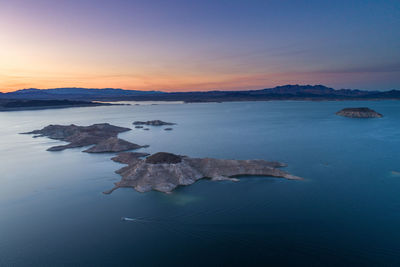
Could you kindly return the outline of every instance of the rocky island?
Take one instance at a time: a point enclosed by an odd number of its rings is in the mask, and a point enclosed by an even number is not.
[[[90,126],[78,126],[73,124],[69,125],[49,125],[40,130],[36,130],[22,134],[35,134],[35,137],[40,137],[45,136],[52,139],[68,142],[69,144],[51,147],[47,151],[59,151],[70,148],[84,147],[85,146],[94,145],[83,152],[92,153],[119,152],[141,148],[146,146],[141,146],[116,137],[118,134],[124,132],[131,130],[130,128],[119,127],[105,123],[100,124],[94,124]]]
[[[103,193],[108,194],[121,187],[129,187],[133,188],[139,192],[145,192],[153,190],[162,192],[169,193],[179,186],[188,185],[192,184],[201,179],[206,178],[216,181],[228,180],[231,181],[238,181],[238,176],[266,176],[279,177],[289,179],[303,179],[278,169],[287,165],[279,162],[271,162],[263,160],[236,160],[205,158],[192,158],[165,152],[159,152],[152,155],[141,152],[123,152],[112,158],[113,161],[128,165],[116,171],[122,177],[121,181],[115,183],[115,187]],[[93,146],[83,151],[90,153],[121,152],[145,147],[124,140],[117,137],[119,133],[125,132],[131,130],[128,128],[120,127],[104,123],[87,126],[67,125],[49,125],[40,130],[35,130],[23,134],[35,134],[34,138],[45,136],[52,139],[68,142],[69,144],[51,147],[47,151],[59,151],[70,148],[82,147],[91,145]]]
[[[363,107],[359,108],[345,108],[336,113],[336,115],[352,118],[378,118],[383,117],[383,115],[373,110],[366,107]]]
[[[159,120],[152,120],[150,121],[137,121],[133,122],[133,125],[140,125],[157,126],[172,125],[176,125],[176,123],[166,122]]]
[[[121,187],[130,187],[140,192],[146,192],[152,190],[168,193],[172,191],[178,186],[194,184],[198,179],[208,178],[214,181],[228,180],[233,181],[239,181],[235,177],[248,175],[255,176],[266,176],[279,177],[289,179],[302,179],[302,178],[292,175],[277,168],[287,166],[279,162],[271,162],[263,160],[235,160],[204,158],[192,158],[185,156],[176,155],[171,153],[161,152],[156,153],[143,159],[141,153],[120,153],[111,160],[129,165],[115,171],[122,176],[121,181],[115,183],[115,187],[103,193],[108,194]]]

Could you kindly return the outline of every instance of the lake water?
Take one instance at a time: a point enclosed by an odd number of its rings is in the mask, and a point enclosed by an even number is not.
[[[0,112],[0,266],[172,266],[259,265],[390,266],[400,266],[400,101],[355,102],[312,102],[278,101],[272,102],[211,103],[116,106],[10,112]],[[306,180],[300,181],[263,177],[243,177],[240,182],[215,182],[203,180],[186,187],[181,187],[170,195],[157,192],[140,193],[128,188],[115,190],[110,196],[101,193],[121,178],[113,172],[125,165],[110,161],[112,155],[82,153],[82,149],[71,149],[60,152],[47,152],[46,148],[63,142],[17,133],[39,129],[49,124],[69,124],[86,125],[105,122],[120,126],[133,128],[132,121],[158,119],[178,123],[171,132],[153,126],[149,131],[137,129],[118,135],[123,139],[150,147],[138,151],[155,152],[164,151],[196,157],[279,160],[288,164],[287,171]],[[336,116],[335,112],[345,107],[358,107],[367,106],[383,114],[381,119],[352,119]],[[143,219],[139,222],[120,221],[121,216]]]

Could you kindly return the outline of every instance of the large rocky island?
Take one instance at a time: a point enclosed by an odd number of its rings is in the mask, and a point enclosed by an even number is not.
[[[263,160],[235,160],[204,158],[192,158],[165,152],[159,152],[152,155],[141,152],[123,152],[112,158],[113,161],[128,165],[115,172],[122,176],[121,181],[115,183],[115,187],[103,193],[108,194],[120,187],[130,187],[140,192],[146,192],[152,190],[168,193],[172,191],[178,186],[194,184],[198,179],[208,178],[214,181],[228,180],[231,181],[239,181],[236,177],[249,175],[256,176],[266,176],[279,177],[289,179],[302,179],[277,168],[287,166],[279,162],[271,162]],[[82,152],[95,153],[116,152],[127,151],[145,147],[117,138],[118,134],[130,130],[129,128],[119,127],[105,123],[88,126],[66,125],[49,125],[39,130],[35,130],[23,134],[35,134],[34,138],[45,136],[52,139],[68,142],[68,144],[51,147],[47,151],[59,151],[70,148],[82,147],[92,145],[91,147]]]
[[[268,176],[279,177],[289,179],[302,179],[277,168],[287,166],[279,162],[271,162],[263,160],[233,160],[206,158],[192,158],[185,156],[176,155],[171,153],[161,152],[156,153],[144,159],[140,158],[144,155],[137,153],[127,153],[122,153],[111,159],[117,162],[123,163],[129,165],[115,171],[122,176],[121,181],[115,183],[115,187],[103,193],[109,194],[117,188],[126,187],[130,187],[140,192],[145,192],[153,190],[169,193],[179,186],[194,184],[198,179],[208,178],[214,181],[228,180],[233,181],[239,181],[235,177],[248,175],[255,176]]]
[[[45,136],[52,139],[69,142],[69,144],[51,147],[47,151],[59,151],[70,148],[85,147],[83,146],[95,145],[83,152],[94,153],[117,152],[132,150],[147,146],[141,146],[116,137],[118,134],[124,132],[131,130],[130,128],[119,127],[105,123],[100,124],[94,124],[90,126],[78,126],[73,124],[69,125],[49,125],[40,130],[36,130],[22,134],[35,134],[35,137],[40,137]]]
[[[363,107],[359,108],[345,108],[336,113],[337,115],[352,118],[378,118],[383,117],[383,115],[373,110],[366,107]]]

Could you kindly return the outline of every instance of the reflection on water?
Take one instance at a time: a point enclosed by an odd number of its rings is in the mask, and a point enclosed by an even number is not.
[[[359,102],[283,102],[266,102],[174,104],[116,106],[9,112],[2,112],[0,116],[0,266],[56,266],[165,265],[248,265],[252,264],[323,265],[399,265],[400,245],[400,195],[399,162],[400,140],[400,113],[398,101]],[[101,193],[121,178],[114,171],[124,166],[109,159],[114,155],[80,153],[85,148],[71,149],[59,152],[47,152],[46,148],[63,143],[45,138],[35,138],[17,133],[39,129],[49,124],[68,124],[87,125],[104,122],[133,129],[132,121],[154,119],[177,122],[173,132],[165,132],[162,127],[150,127],[148,132],[136,128],[119,136],[129,141],[151,146],[140,150],[149,153],[164,151],[195,157],[278,160],[289,164],[287,170],[295,175],[306,177],[306,181],[288,181],[283,179],[260,177],[242,177],[238,183],[202,180],[190,186],[180,187],[170,195],[156,192],[140,193],[128,188],[118,189],[108,196]],[[335,116],[335,112],[343,107],[367,106],[385,115],[382,119],[356,120]],[[143,221],[128,223],[120,217],[135,218]]]

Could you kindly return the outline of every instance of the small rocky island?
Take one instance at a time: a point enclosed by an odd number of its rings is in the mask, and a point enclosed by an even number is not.
[[[141,146],[116,137],[118,134],[124,132],[131,130],[130,128],[119,127],[105,123],[100,124],[94,124],[90,126],[78,126],[73,124],[69,125],[49,125],[40,130],[36,130],[22,134],[35,134],[35,137],[40,137],[45,136],[52,139],[69,142],[69,144],[51,147],[47,151],[59,151],[70,148],[75,148],[93,145],[92,147],[83,152],[94,153],[119,152],[137,149],[148,146]]]
[[[383,117],[383,115],[369,108],[365,107],[360,107],[362,108],[345,108],[336,113],[336,115],[352,118],[378,118]]]
[[[176,125],[176,123],[166,122],[159,120],[152,120],[150,121],[137,121],[133,122],[133,125],[140,125],[157,126],[174,125]]]
[[[128,165],[116,171],[122,177],[121,181],[115,183],[115,187],[103,193],[108,194],[121,187],[130,187],[140,192],[146,192],[152,190],[168,193],[172,191],[178,186],[194,184],[198,179],[208,178],[214,181],[228,180],[233,181],[239,181],[235,177],[248,175],[255,176],[268,176],[279,177],[289,179],[302,179],[302,178],[292,175],[277,168],[287,166],[279,162],[272,162],[261,160],[233,160],[206,158],[192,158],[185,156],[176,155],[171,153],[161,152],[156,153],[143,159],[143,154],[127,152],[128,153],[120,153],[111,160]]]

